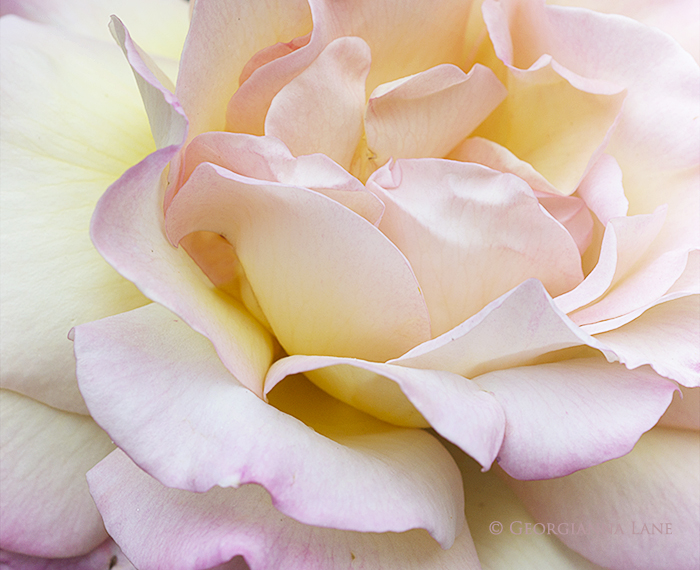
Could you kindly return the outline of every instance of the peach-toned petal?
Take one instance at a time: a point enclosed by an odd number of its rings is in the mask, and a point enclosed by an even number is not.
[[[247,177],[304,187],[321,193],[344,205],[374,224],[378,221],[384,209],[383,205],[373,194],[366,190],[363,184],[344,169],[323,154],[306,155],[295,158],[284,144],[274,137],[262,137],[233,133],[212,132],[199,135],[188,146],[185,153],[184,176],[185,181],[201,162],[210,162]]]
[[[398,80],[392,84],[380,86],[369,99],[365,120],[367,143],[376,164],[382,166],[388,159],[432,157],[442,158],[463,139],[467,136],[499,105],[506,95],[505,89],[489,69],[478,64],[467,74],[454,65],[440,65],[410,77]]]
[[[0,472],[0,541],[5,549],[41,557],[68,557],[86,554],[105,540],[106,534],[99,515],[89,494],[85,480],[85,473],[115,448],[107,435],[88,417],[58,410],[7,390],[1,390],[2,418]]]
[[[385,204],[386,208],[379,227],[406,256],[417,276],[430,311],[433,336],[444,333],[473,315],[497,297],[530,277],[539,278],[554,296],[572,288],[583,279],[578,250],[571,236],[541,208],[529,187],[520,179],[478,165],[437,159],[405,159],[386,166],[374,173],[367,185]]]
[[[130,283],[118,275],[95,251],[88,234],[90,216],[100,195],[125,169],[153,151],[153,141],[132,74],[119,49],[110,38],[109,43],[68,35],[64,32],[7,15],[0,20],[1,99],[0,114],[1,208],[1,324],[2,385],[58,408],[86,414],[86,408],[76,386],[72,345],[67,337],[70,327],[141,306],[149,301]]]
[[[272,0],[263,0],[252,2],[231,2],[227,0],[212,0],[195,3],[190,29],[181,60],[176,94],[191,121],[191,138],[203,132],[224,130],[228,101],[238,88],[240,75],[248,61],[260,50],[281,41],[285,42],[309,32],[311,25],[308,3],[303,0],[290,1]]]
[[[423,530],[414,530],[404,533],[386,533],[382,534],[349,532],[303,525],[283,515],[273,507],[266,492],[257,485],[246,485],[236,490],[216,488],[202,495],[164,487],[135,466],[122,452],[116,451],[89,473],[91,491],[109,529],[129,558],[142,570],[165,568],[176,570],[203,570],[241,554],[254,570],[326,570],[330,568],[358,566],[375,570],[441,570],[445,569],[478,570],[480,566],[466,525],[451,549],[444,550]],[[163,548],[152,548],[157,543]]]
[[[650,570],[657,569],[694,570],[700,563],[700,544],[697,539],[700,532],[700,439],[695,431],[656,428],[643,436],[632,451],[626,456],[563,478],[529,482],[508,480],[509,484],[539,522],[555,524],[555,528],[561,523],[583,525],[585,532],[559,533],[558,538],[571,548],[595,562],[613,570]]]
[[[648,364],[661,375],[675,380],[684,386],[695,387],[700,386],[700,315],[700,295],[689,295],[662,303],[650,308],[634,320],[615,330],[596,335],[597,340],[615,353],[621,362],[631,369]]]
[[[623,455],[629,452],[642,434],[653,427],[671,402],[676,385],[644,367],[630,372],[620,364],[610,363],[601,358],[577,358],[564,361],[491,372],[477,377],[473,380],[483,389],[492,393],[506,412],[506,432],[498,460],[500,466],[513,477],[526,480],[559,477]]]
[[[63,29],[74,34],[84,35],[104,41],[111,41],[108,25],[111,14],[115,14],[124,21],[141,45],[148,52],[178,61],[189,25],[188,3],[182,0],[150,0],[146,3],[142,0],[74,0],[67,2],[60,0],[4,0],[0,5],[0,16],[15,14],[31,20]]]
[[[269,491],[278,510],[304,523],[368,532],[403,531],[413,528],[426,528],[447,549],[461,529],[463,508],[460,477],[448,453],[433,437],[423,430],[397,428],[371,418],[328,396],[303,378],[270,394],[270,401],[284,411],[266,404],[238,382],[221,363],[212,345],[165,309],[153,303],[145,308],[76,328],[75,335],[78,380],[91,413],[117,443],[142,468],[168,486],[203,493],[214,486],[233,487],[257,482]]]
[[[664,427],[680,429],[689,429],[700,431],[700,387],[690,388],[683,387],[675,394],[671,404],[657,425]]]
[[[363,133],[363,118],[365,106],[365,82],[370,65],[370,53],[367,45],[361,38],[340,38],[330,43],[309,67],[279,91],[272,101],[265,120],[265,134],[279,138],[285,143],[294,156],[323,153],[348,170]]]
[[[282,347],[290,354],[310,354],[346,356],[382,361],[399,355],[429,337],[429,318],[419,286],[406,260],[391,242],[371,224],[336,202],[308,189],[243,177],[217,166],[205,163],[198,167],[176,196],[167,213],[166,228],[174,244],[193,231],[212,231],[223,235],[234,247],[259,304]]]

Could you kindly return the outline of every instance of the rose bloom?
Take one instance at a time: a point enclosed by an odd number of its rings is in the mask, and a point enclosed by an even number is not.
[[[361,0],[353,1],[5,0],[2,6],[2,426],[0,560],[9,568],[268,569],[697,568],[700,563],[699,238],[700,72],[697,64],[699,3],[653,1],[571,2],[584,7],[548,6],[538,0]]]

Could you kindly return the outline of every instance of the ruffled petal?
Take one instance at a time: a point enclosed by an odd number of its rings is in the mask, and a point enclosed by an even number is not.
[[[434,159],[399,160],[378,170],[366,185],[387,205],[379,228],[406,255],[417,276],[430,311],[433,336],[444,333],[476,313],[494,299],[530,277],[539,278],[553,295],[566,292],[583,279],[578,250],[572,238],[559,224],[543,211],[528,186],[514,176],[495,172],[479,165]]]
[[[278,42],[285,42],[308,33],[312,27],[308,4],[305,0],[285,1],[268,0],[251,2],[231,2],[227,0],[212,0],[204,2],[197,2],[193,10],[188,37],[182,54],[176,94],[191,122],[191,138],[203,132],[224,130],[228,102],[239,86],[239,78],[248,61],[259,51]]]
[[[506,97],[506,91],[490,69],[477,64],[467,75],[458,67],[451,65],[440,65],[420,73],[379,87],[369,99],[365,120],[367,143],[376,164],[381,166],[390,158],[442,158],[463,139],[471,133]]]
[[[1,119],[2,201],[2,242],[0,250],[2,269],[2,385],[59,408],[82,413],[87,411],[76,386],[72,346],[66,336],[72,326],[135,308],[148,302],[135,287],[111,269],[93,248],[88,235],[89,220],[99,196],[127,168],[154,150],[146,116],[134,86],[134,79],[117,46],[92,39],[66,36],[63,32],[7,15],[0,20],[2,91]]]
[[[332,200],[307,189],[242,177],[220,167],[205,163],[199,166],[176,196],[167,213],[165,226],[174,244],[193,231],[210,231],[223,235],[234,247],[259,304],[276,337],[288,354],[312,354],[355,357],[381,361],[398,356],[429,337],[429,318],[419,286],[406,260],[391,242],[370,223]]]
[[[651,570],[671,568],[679,570],[693,570],[700,564],[700,545],[697,540],[700,530],[700,440],[697,432],[656,428],[642,437],[631,453],[623,457],[563,478],[528,482],[509,480],[509,484],[539,522],[557,525],[582,525],[585,532],[558,533],[558,538],[568,546],[596,563],[613,570]]]
[[[336,401],[302,379],[270,397],[272,402],[303,419],[313,428],[263,402],[243,386],[222,365],[210,343],[162,307],[153,304],[136,311],[82,326],[75,330],[77,372],[81,389],[93,416],[138,465],[167,486],[200,492],[219,486],[233,487],[252,482],[263,486],[271,493],[276,509],[304,523],[368,532],[402,531],[424,527],[445,547],[449,547],[461,529],[463,508],[460,478],[450,456],[432,436],[421,430],[401,429],[384,424]]]
[[[83,555],[98,546],[107,537],[101,519],[88,492],[84,474],[115,448],[109,438],[90,418],[61,411],[7,390],[2,390],[2,416],[0,474],[0,541],[5,549],[34,556],[53,558]]]
[[[189,26],[189,8],[187,3],[181,0],[149,0],[145,3],[141,0],[74,0],[70,2],[59,0],[3,0],[0,10],[0,16],[15,14],[27,19],[57,27],[74,34],[83,35],[105,41],[111,41],[108,26],[110,15],[116,14],[127,24],[141,45],[148,52],[178,61]]]
[[[370,53],[367,44],[360,38],[348,37],[335,40],[329,44],[310,66],[279,91],[272,101],[265,119],[265,134],[281,139],[295,156],[322,153],[349,170],[354,155],[363,133],[363,118],[365,107],[365,83],[370,66]]]
[[[265,490],[255,485],[247,485],[235,490],[216,488],[202,495],[166,488],[139,469],[121,451],[116,451],[90,472],[88,477],[92,493],[109,530],[127,555],[140,570],[153,570],[166,567],[175,570],[201,570],[226,561],[241,554],[254,570],[324,570],[335,567],[347,567],[353,564],[379,570],[440,570],[447,568],[478,570],[480,566],[466,525],[450,549],[444,551],[422,529],[402,533],[373,534],[342,531],[303,525],[283,515],[273,507]],[[163,548],[152,548],[157,543]]]
[[[571,360],[491,372],[475,378],[475,382],[484,390],[491,391],[506,413],[506,432],[498,460],[500,466],[513,477],[526,480],[560,477],[623,455],[629,452],[643,433],[653,427],[671,402],[676,385],[645,367],[630,371],[618,364],[606,362],[603,358],[577,358]]]

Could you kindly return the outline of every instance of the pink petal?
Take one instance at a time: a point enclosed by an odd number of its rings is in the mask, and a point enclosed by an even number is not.
[[[260,1],[240,3],[223,0],[214,0],[205,2],[198,2],[194,9],[187,41],[182,55],[176,94],[191,121],[191,138],[203,132],[224,130],[228,102],[238,87],[240,75],[248,61],[257,51],[281,41],[288,41],[309,31],[311,24],[308,3],[302,0],[281,3],[268,1]]]
[[[84,474],[115,448],[107,436],[89,417],[60,411],[10,391],[2,389],[2,417],[0,471],[0,542],[4,549],[39,557],[69,557],[83,555],[99,545],[106,537],[101,519],[88,492]]]
[[[683,388],[676,394],[671,404],[657,425],[664,427],[683,429],[690,429],[700,431],[700,387],[694,388]]]
[[[60,0],[4,0],[0,6],[0,16],[15,14],[27,19],[57,27],[73,34],[82,35],[108,42],[112,41],[107,25],[111,14],[116,14],[127,23],[142,47],[149,53],[167,57],[178,61],[189,25],[189,12],[187,4],[179,0],[116,0],[74,0],[67,2]]]
[[[277,137],[285,143],[294,156],[323,153],[348,170],[363,133],[363,117],[365,106],[365,83],[370,66],[370,55],[368,45],[359,38],[339,38],[328,45],[310,66],[279,91],[271,103],[265,121],[265,134]]]
[[[538,195],[538,202],[559,222],[565,227],[576,244],[580,254],[583,255],[591,243],[593,232],[593,220],[589,211],[584,201],[577,197],[573,196],[547,195]]]
[[[460,478],[450,456],[432,436],[422,430],[394,428],[343,405],[304,381],[277,398],[313,428],[263,402],[242,385],[223,367],[210,343],[162,307],[152,304],[140,310],[82,326],[74,331],[79,382],[91,413],[138,465],[170,487],[202,492],[217,485],[229,488],[252,482],[263,486],[271,493],[276,509],[301,522],[367,532],[403,531],[413,528],[425,528],[447,548],[461,529],[463,507]]]
[[[467,75],[454,65],[440,65],[426,71],[378,88],[369,99],[365,121],[368,147],[376,157],[376,164],[381,166],[389,159],[431,157],[442,158],[481,123],[506,97],[506,91],[491,70],[478,64]]]
[[[172,94],[173,87],[169,80],[153,61],[139,46],[135,44],[121,21],[113,16],[110,22],[110,29],[115,39],[120,46],[133,70],[148,115],[151,128],[157,148],[180,144],[187,131],[187,119],[178,101]]]
[[[539,522],[557,525],[582,525],[586,532],[559,533],[558,538],[571,548],[598,564],[614,570],[647,570],[651,568],[671,568],[679,570],[694,570],[700,563],[700,545],[697,538],[700,533],[700,452],[700,442],[697,432],[656,428],[642,437],[629,455],[560,479],[526,482],[509,480],[510,485]]]
[[[616,354],[621,362],[632,370],[648,363],[660,375],[673,379],[685,386],[696,387],[700,385],[700,325],[700,295],[691,295],[661,303],[647,310],[634,320],[615,330],[596,335],[597,339]]]
[[[600,358],[584,358],[491,372],[474,379],[482,389],[492,392],[506,413],[506,433],[498,460],[500,466],[513,477],[525,480],[560,477],[623,455],[629,452],[641,435],[656,423],[670,403],[677,386],[646,368],[630,371],[620,365],[606,362]]]
[[[439,337],[423,343],[399,358],[390,362],[414,368],[443,370],[471,378],[488,372],[533,364],[539,356],[574,347],[589,346],[602,351],[611,361],[614,357],[613,353],[605,350],[601,343],[578,328],[558,309],[540,282],[530,279],[491,303],[476,315]]]
[[[611,155],[603,154],[593,166],[576,190],[577,195],[582,198],[601,223],[606,226],[612,218],[623,217],[627,215],[629,203],[625,196],[622,181],[622,173],[615,159]]]
[[[233,245],[260,306],[280,343],[289,354],[314,354],[356,357],[379,361],[398,356],[429,337],[429,323],[425,304],[414,276],[405,258],[373,225],[332,200],[304,188],[246,178],[205,162],[199,166],[178,193],[168,211],[166,225],[168,233],[174,243],[193,231],[212,231],[223,235]]]
[[[490,467],[497,454],[502,442],[505,423],[503,412],[490,394],[480,390],[472,381],[452,373],[436,370],[421,370],[407,367],[361,361],[356,359],[306,356],[292,356],[276,362],[270,370],[266,380],[266,391],[270,390],[288,375],[319,370],[325,376],[311,375],[311,379],[325,389],[324,381],[335,383],[334,388],[345,391],[346,401],[378,417],[387,416],[390,409],[392,415],[388,420],[401,424],[416,425],[417,421],[409,416],[417,410],[432,428],[476,459],[486,470]],[[387,385],[387,380],[394,381],[410,404],[395,397]],[[369,375],[356,373],[363,370],[373,373]],[[407,409],[412,404],[415,408]]]
[[[175,155],[179,147],[166,147],[151,155],[128,171],[103,195],[94,213],[91,232],[93,241],[100,252],[123,276],[132,281],[150,298],[166,306],[178,314],[197,330],[212,340],[227,367],[234,372],[239,380],[255,392],[262,394],[262,380],[272,358],[271,338],[247,311],[226,295],[217,290],[186,253],[171,246],[163,232],[163,190],[161,186],[161,171]]]
[[[167,568],[175,570],[200,570],[226,561],[237,555],[242,555],[251,568],[257,570],[328,570],[353,565],[380,570],[436,570],[446,568],[475,570],[480,568],[466,525],[450,550],[442,550],[424,531],[415,530],[404,533],[368,534],[306,526],[283,515],[272,506],[265,490],[255,485],[247,485],[236,490],[216,488],[202,495],[164,487],[135,466],[122,452],[116,451],[89,474],[91,490],[109,529],[124,551],[140,570]]]
[[[383,205],[373,194],[367,191],[362,183],[322,153],[295,158],[284,144],[274,137],[260,137],[231,133],[212,132],[199,135],[186,148],[184,171],[184,180],[188,178],[201,162],[210,162],[243,176],[295,186],[301,186],[321,193],[341,203],[374,224],[378,221],[383,211]]]
[[[430,311],[433,337],[443,333],[475,314],[495,298],[531,277],[539,278],[554,296],[570,289],[583,279],[578,251],[570,235],[542,209],[526,184],[514,176],[495,172],[479,165],[432,159],[402,160],[377,170],[367,185],[387,206],[379,227],[407,257],[417,276]]]
[[[48,559],[29,556],[0,550],[0,565],[11,570],[136,570],[112,539],[108,539],[90,553],[77,557]]]
[[[0,18],[1,100],[2,154],[0,274],[2,295],[0,346],[2,386],[61,409],[81,413],[88,412],[77,388],[72,344],[66,336],[72,326],[138,307],[149,302],[136,288],[107,265],[91,244],[88,231],[90,218],[99,197],[129,166],[153,151],[153,141],[132,74],[117,45],[70,34],[12,16]]]

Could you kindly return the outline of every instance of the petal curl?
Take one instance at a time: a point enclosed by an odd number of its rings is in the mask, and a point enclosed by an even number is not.
[[[76,386],[72,345],[66,335],[72,326],[138,307],[148,302],[133,285],[115,273],[94,250],[88,234],[90,216],[100,195],[124,170],[154,150],[147,120],[129,68],[116,45],[86,38],[73,37],[58,30],[7,15],[0,20],[0,47],[2,104],[0,110],[2,126],[0,159],[2,163],[1,200],[2,327],[2,385],[67,411],[87,412]]]
[[[24,555],[8,551],[0,551],[0,564],[12,570],[136,570],[124,555],[121,550],[112,539],[108,539],[90,553],[77,557],[48,559]]]
[[[2,412],[0,475],[0,541],[5,549],[35,556],[53,558],[83,555],[99,545],[107,537],[100,517],[89,494],[85,480],[85,473],[115,448],[109,438],[89,417],[60,411],[8,390],[2,390],[0,401]]]
[[[560,477],[628,453],[642,434],[653,427],[671,402],[676,385],[645,368],[629,371],[619,364],[606,362],[601,358],[579,358],[564,361],[492,372],[474,378],[482,389],[492,392],[506,413],[506,432],[498,460],[500,466],[513,477],[525,480]]]
[[[429,317],[417,282],[406,260],[391,242],[367,221],[322,195],[303,188],[246,178],[206,162],[199,166],[176,196],[167,213],[166,228],[174,244],[193,231],[211,231],[223,235],[233,245],[259,303],[279,342],[289,354],[313,354],[356,357],[379,361],[398,356],[429,337]]]
[[[366,186],[385,203],[386,208],[379,227],[408,258],[422,287],[430,312],[433,336],[444,333],[473,315],[497,297],[529,278],[539,278],[553,295],[572,289],[583,278],[578,250],[570,235],[559,224],[543,211],[527,185],[514,176],[495,172],[479,165],[434,159],[410,159],[397,161],[375,172]]]
[[[140,310],[78,327],[75,331],[77,370],[81,390],[94,417],[139,466],[169,486],[203,493],[216,485],[233,488],[250,482],[262,485],[269,491],[278,510],[304,523],[368,532],[401,531],[424,527],[445,547],[449,547],[462,526],[462,483],[450,456],[434,438],[422,430],[394,428],[343,405],[303,380],[270,400],[309,422],[311,427],[263,402],[238,382],[222,365],[210,343],[165,309],[154,303]]]
[[[175,570],[202,570],[229,560],[236,555],[242,555],[254,570],[325,570],[330,567],[358,565],[377,570],[440,570],[447,568],[478,570],[480,566],[466,525],[450,550],[442,550],[422,529],[402,533],[369,534],[305,526],[279,513],[271,504],[267,493],[259,486],[247,485],[236,490],[216,488],[202,495],[164,487],[135,466],[122,452],[116,451],[88,474],[91,491],[111,533],[131,560],[142,570],[153,570],[165,567]],[[154,549],[152,544],[163,544],[164,548]]]

